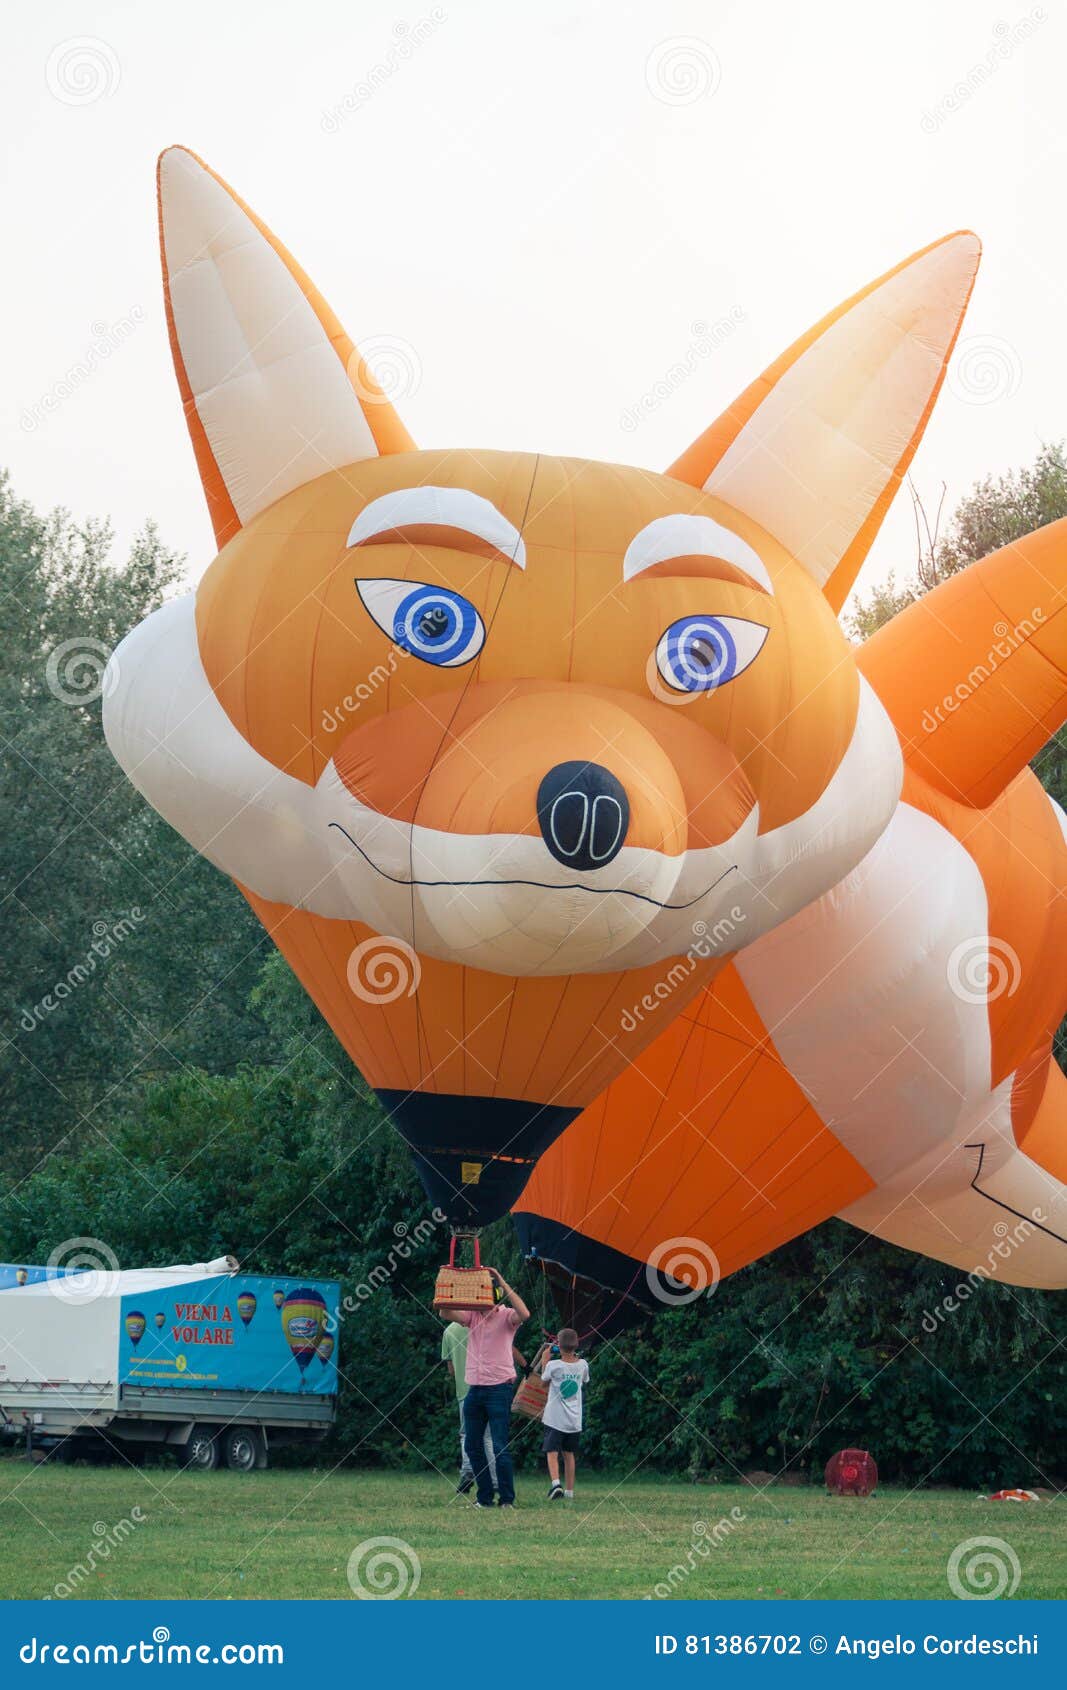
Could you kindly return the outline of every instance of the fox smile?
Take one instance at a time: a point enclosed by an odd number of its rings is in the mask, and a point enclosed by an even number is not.
[[[340,822],[328,823],[329,828],[337,829],[376,874],[396,885],[457,889],[481,886],[503,887],[524,885],[548,891],[576,891],[599,897],[622,896],[642,901],[662,910],[684,911],[702,902],[730,875],[738,870],[739,864],[733,864],[693,898],[677,903],[665,902],[624,887],[593,887],[578,881],[560,884],[529,879],[505,878],[447,879],[433,880],[399,877],[380,867]]]

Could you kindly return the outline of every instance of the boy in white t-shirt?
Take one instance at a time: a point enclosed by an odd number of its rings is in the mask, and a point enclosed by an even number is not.
[[[543,1451],[546,1455],[550,1481],[549,1500],[574,1499],[576,1460],[583,1420],[583,1386],[590,1379],[588,1363],[577,1355],[578,1335],[574,1329],[564,1328],[556,1335],[560,1358],[547,1360],[540,1376],[550,1387],[542,1418],[544,1429]],[[560,1453],[563,1457],[564,1483],[560,1482]]]

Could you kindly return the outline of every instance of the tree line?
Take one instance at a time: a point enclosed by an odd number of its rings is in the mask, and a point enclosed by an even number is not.
[[[455,1468],[455,1415],[429,1298],[443,1242],[400,1139],[237,891],[147,808],[109,756],[99,722],[105,658],[125,632],[176,589],[183,567],[150,524],[118,562],[107,527],[36,512],[0,478],[0,794],[0,945],[5,977],[0,1045],[0,1260],[44,1262],[69,1239],[97,1238],[126,1267],[236,1254],[248,1272],[334,1277],[342,1282],[340,1415],[323,1459],[406,1468]],[[1067,1471],[1067,1318],[1059,1295],[1024,1291],[932,1263],[831,1221],[725,1281],[712,1296],[650,1319],[596,1353],[586,1444],[590,1460],[612,1470],[723,1478],[754,1469],[815,1474],[836,1447],[869,1447],[886,1478],[979,1486],[1044,1484]],[[1054,445],[1023,470],[978,484],[940,534],[919,507],[917,569],[856,601],[848,627],[859,640],[945,576],[1067,510],[1067,460]],[[520,1340],[530,1354],[553,1309],[538,1271],[520,1261],[509,1221],[493,1228],[484,1248],[528,1297],[535,1319]],[[1034,764],[1047,789],[1067,806],[1067,739],[1062,733]],[[520,1460],[537,1458],[533,1429],[518,1427]]]

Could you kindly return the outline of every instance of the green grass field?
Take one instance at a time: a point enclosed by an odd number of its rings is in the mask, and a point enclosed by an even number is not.
[[[12,1456],[0,1459],[0,1597],[231,1598],[303,1597],[352,1599],[346,1571],[353,1552],[376,1536],[400,1539],[421,1567],[418,1598],[617,1598],[664,1594],[681,1598],[951,1598],[946,1566],[956,1546],[974,1537],[999,1537],[1008,1543],[1022,1569],[1016,1596],[1049,1598],[1067,1595],[1067,1501],[992,1505],[960,1492],[886,1490],[866,1501],[832,1500],[815,1488],[691,1485],[593,1476],[581,1483],[576,1503],[548,1505],[540,1476],[520,1475],[516,1512],[483,1514],[456,1498],[441,1478],[349,1471],[272,1471],[251,1475],[182,1473],[173,1468],[32,1466]]]

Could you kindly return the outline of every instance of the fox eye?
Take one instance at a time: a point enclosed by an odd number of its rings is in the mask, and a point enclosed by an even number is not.
[[[686,616],[671,624],[660,638],[656,650],[657,667],[664,682],[677,691],[696,693],[710,691],[732,680],[752,663],[761,650],[769,631],[765,626],[742,618],[709,616]]]
[[[407,581],[380,578],[356,581],[357,590],[366,610],[379,627],[402,650],[426,662],[443,667],[457,667],[472,661],[481,649],[485,638],[485,627],[480,615],[467,599],[450,589]]]

